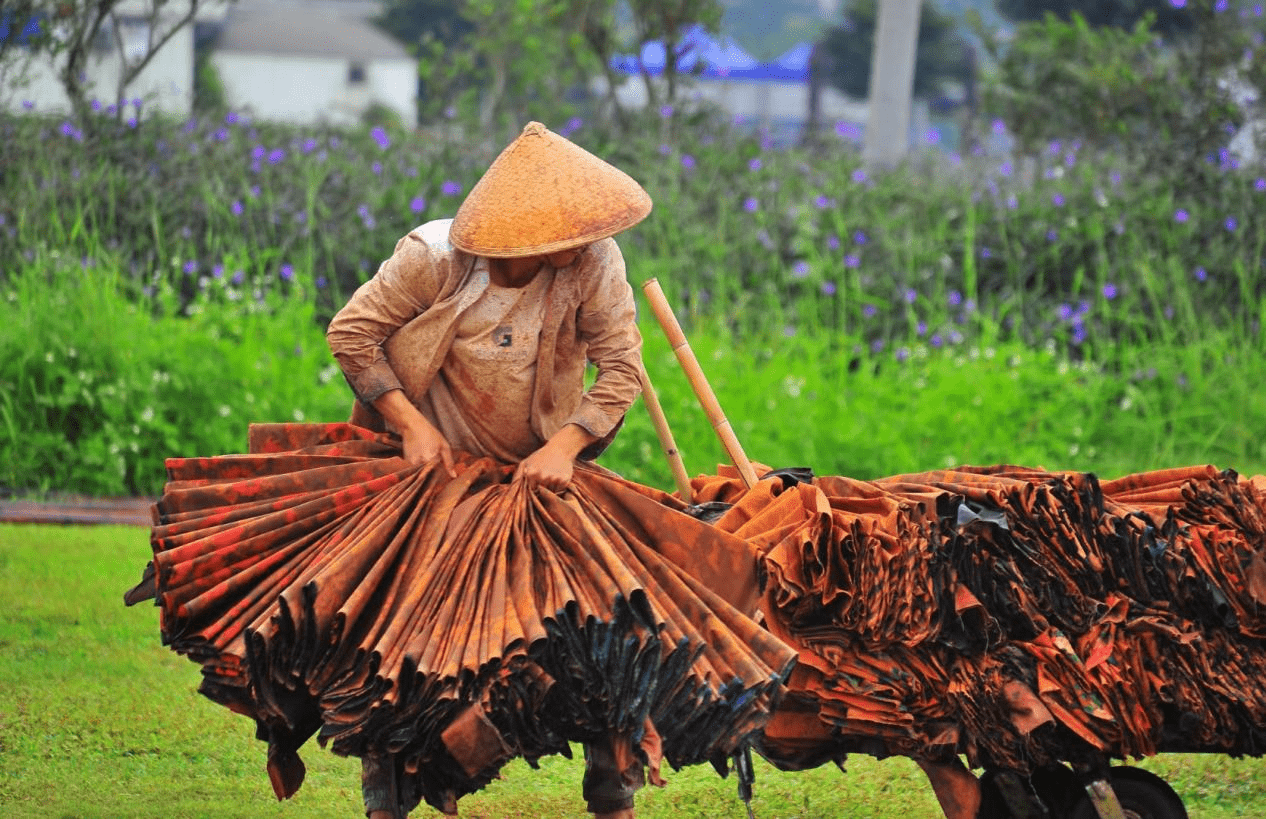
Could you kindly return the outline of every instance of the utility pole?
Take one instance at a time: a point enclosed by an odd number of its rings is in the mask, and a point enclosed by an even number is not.
[[[914,70],[921,6],[921,0],[879,0],[875,41],[870,79],[868,113],[863,150],[863,157],[868,164],[892,167],[900,162],[908,152]]]

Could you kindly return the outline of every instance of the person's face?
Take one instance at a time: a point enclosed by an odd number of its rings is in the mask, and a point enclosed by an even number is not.
[[[583,254],[588,249],[588,244],[580,247],[544,255],[544,259],[554,268],[561,268],[569,266],[575,263]]]

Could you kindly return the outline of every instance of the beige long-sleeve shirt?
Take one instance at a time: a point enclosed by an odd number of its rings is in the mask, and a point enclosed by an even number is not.
[[[418,227],[402,238],[374,277],[360,287],[328,326],[327,340],[355,394],[366,404],[397,387],[425,413],[451,411],[452,401],[433,402],[428,395],[438,375],[446,366],[463,317],[490,289],[488,259],[461,252],[447,241],[450,220],[437,220]],[[568,423],[575,424],[601,439],[613,431],[639,392],[641,337],[636,325],[636,308],[618,244],[610,238],[591,244],[573,265],[555,270],[547,265],[538,275],[548,277],[537,342],[536,370],[531,388],[529,424],[543,442]],[[583,386],[587,361],[597,366],[597,376],[587,391]],[[445,419],[431,417],[442,428]],[[507,378],[506,389],[517,389]]]

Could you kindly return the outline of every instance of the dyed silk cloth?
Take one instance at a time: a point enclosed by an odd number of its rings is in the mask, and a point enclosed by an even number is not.
[[[578,466],[572,488],[560,494],[511,480],[514,467],[460,456],[455,480],[438,468],[406,466],[397,439],[347,424],[252,426],[249,454],[168,460],[169,481],[155,509],[153,579],[164,642],[203,666],[202,694],[256,720],[259,738],[268,742],[268,771],[279,798],[291,795],[303,780],[297,749],[312,735],[341,755],[395,754],[419,796],[442,810],[453,810],[456,798],[484,786],[510,757],[568,753],[568,743],[625,734],[647,754],[653,776],[661,755],[677,766],[731,754],[763,726],[794,660],[795,652],[752,621],[759,595],[754,557],[745,542],[684,514],[682,502],[592,466]]]
[[[784,768],[809,767],[853,751],[936,760],[963,753],[972,765],[1020,770],[1099,752],[1118,758],[1197,751],[1258,755],[1266,749],[1266,481],[1208,467],[1149,472],[1101,483],[1092,474],[998,467],[895,476],[870,482],[839,477],[767,478],[749,492],[729,474],[695,481],[695,500],[729,507],[714,525],[746,539],[760,555],[769,580],[762,607],[770,630],[800,651],[787,694],[760,742],[760,751]]]

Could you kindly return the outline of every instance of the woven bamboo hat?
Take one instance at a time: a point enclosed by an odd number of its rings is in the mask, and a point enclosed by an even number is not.
[[[453,245],[475,255],[506,258],[539,255],[578,247],[618,233],[642,221],[652,209],[650,197],[632,177],[537,122],[530,122],[513,142],[503,150],[468,195],[454,217],[448,237]]]

